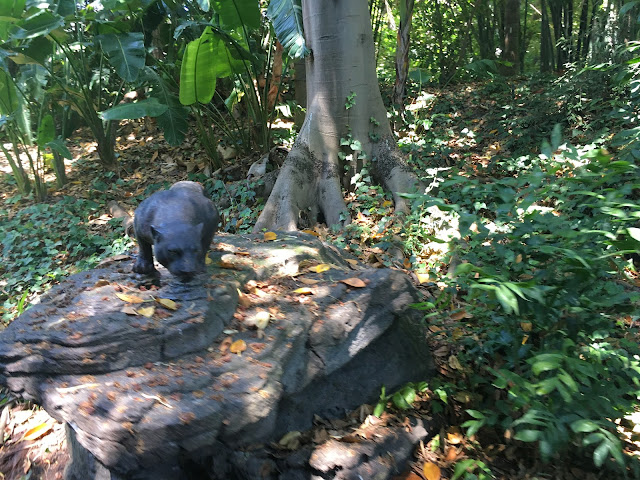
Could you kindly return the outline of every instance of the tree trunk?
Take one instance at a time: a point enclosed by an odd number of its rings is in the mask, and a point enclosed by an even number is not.
[[[414,4],[414,0],[401,0],[400,15],[400,22],[397,35],[397,39],[395,63],[396,75],[392,99],[393,103],[399,106],[400,111],[404,111],[404,97],[409,68],[409,56],[410,34]]]
[[[581,12],[579,24],[579,30],[576,54],[576,60],[580,61],[586,59],[586,53],[588,50],[588,33],[587,28],[588,24],[588,20],[589,0],[582,0],[581,7]]]
[[[553,52],[553,41],[552,43],[547,7],[546,0],[542,0],[541,3],[542,18],[541,25],[541,36],[540,59],[540,70],[543,74],[551,71],[554,65]]]
[[[503,58],[512,65],[504,67],[504,73],[507,75],[516,75],[519,71],[520,54],[519,49],[520,25],[520,0],[506,0],[504,4],[504,53]]]
[[[327,225],[345,226],[350,220],[342,192],[342,180],[346,167],[354,171],[361,164],[366,163],[374,177],[393,193],[397,211],[406,212],[407,206],[404,199],[397,194],[413,191],[419,184],[399,153],[389,125],[377,82],[372,31],[366,0],[356,0],[333,2],[306,0],[303,4],[303,19],[306,41],[312,53],[306,58],[307,110],[305,120],[297,139],[282,168],[272,192],[255,226],[254,231],[265,229],[294,230],[306,224],[311,225],[323,218]],[[349,138],[361,142],[361,150],[354,150],[352,160],[346,165],[340,161],[341,140]],[[350,108],[346,108],[347,97]]]

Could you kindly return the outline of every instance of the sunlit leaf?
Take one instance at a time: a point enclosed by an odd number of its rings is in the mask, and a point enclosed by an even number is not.
[[[172,300],[163,298],[156,298],[156,302],[160,304],[164,307],[170,310],[177,310],[178,306],[176,302]]]
[[[440,480],[441,476],[441,469],[435,464],[431,462],[425,462],[423,469],[423,475],[426,480]]]
[[[29,441],[34,440],[40,437],[48,432],[52,429],[52,425],[48,423],[43,423],[36,426],[26,431],[23,440]]]
[[[143,303],[144,301],[143,299],[139,297],[134,295],[130,295],[116,292],[115,295],[122,300],[129,303]]]
[[[145,317],[150,318],[154,315],[155,311],[155,307],[154,306],[150,306],[148,307],[144,307],[137,309],[137,313]]]
[[[265,232],[263,238],[266,241],[272,241],[276,239],[277,239],[277,234],[274,232],[268,231],[270,232]]]
[[[355,278],[349,278],[342,280],[340,280],[340,282],[352,287],[357,288],[362,288],[366,287],[366,283],[362,280],[354,277]]]
[[[309,270],[316,273],[321,273],[327,271],[331,269],[331,266],[327,264],[320,264],[313,266],[309,267]]]
[[[308,287],[301,287],[292,291],[295,293],[305,295],[309,295],[314,293],[312,289]]]
[[[247,346],[245,341],[241,339],[235,341],[229,346],[229,350],[230,352],[235,354],[239,354],[243,352],[247,349]]]
[[[95,36],[95,41],[99,44],[106,55],[109,62],[115,69],[118,75],[124,80],[130,82],[135,81],[145,65],[146,52],[144,42],[144,34],[140,32],[135,32],[131,33],[109,33]]]

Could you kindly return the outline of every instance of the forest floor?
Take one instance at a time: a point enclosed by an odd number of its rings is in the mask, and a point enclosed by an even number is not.
[[[567,120],[559,109],[541,119],[535,105],[546,105],[541,111],[554,111],[547,106],[554,102],[553,94],[545,95],[543,84],[535,93],[536,97],[523,106],[514,87],[507,85],[499,92],[491,92],[486,84],[453,86],[445,90],[434,90],[413,99],[408,111],[418,119],[400,132],[399,137],[416,169],[460,167],[465,174],[482,182],[493,182],[497,164],[524,154],[539,151],[540,142],[547,137],[554,123]],[[111,219],[106,204],[113,200],[132,212],[141,199],[160,186],[187,179],[203,179],[197,175],[208,161],[194,136],[178,147],[171,147],[162,139],[152,122],[130,123],[121,125],[116,147],[121,170],[116,174],[105,174],[99,167],[95,145],[87,131],[81,128],[67,144],[75,159],[67,164],[68,185],[56,190],[51,171],[47,178],[51,183],[49,205],[66,196],[89,201],[97,205],[87,220],[88,236],[109,236],[119,227]],[[544,463],[539,458],[534,445],[518,442],[490,432],[468,437],[460,427],[465,405],[454,402],[446,417],[450,424],[444,427],[437,439],[419,447],[410,470],[397,478],[407,480],[453,478],[453,465],[465,459],[477,460],[475,466],[484,464],[500,479],[539,479],[590,480],[611,478],[610,473],[593,468],[590,459],[570,451],[559,461]],[[63,428],[37,407],[0,396],[0,406],[12,400],[11,417],[0,419],[3,444],[0,448],[0,478],[4,480],[36,479],[49,480],[61,478],[66,459]],[[439,248],[423,249],[423,255],[403,256],[397,249],[381,247],[376,241],[385,236],[378,223],[393,210],[387,197],[375,196],[376,208],[363,209],[363,200],[353,193],[347,198],[363,241],[320,227],[315,230],[319,237],[348,245],[351,251],[369,265],[401,269],[411,276],[428,299],[437,296],[438,284],[421,281],[427,269],[446,269],[448,265],[438,265],[443,253]],[[246,173],[259,154],[237,158],[215,176],[226,184],[217,188],[225,232],[248,232],[257,217],[258,204],[246,192]],[[18,196],[13,183],[1,180],[0,195],[7,218],[18,218],[18,212],[34,202]],[[449,349],[437,351],[443,346],[435,342],[432,346],[441,372],[445,377],[451,373]],[[629,440],[627,452],[638,455],[635,421],[620,426]],[[589,120],[585,117],[574,123],[572,134],[576,140],[584,137]],[[419,395],[415,404],[420,411],[429,414],[432,399],[424,393]],[[3,276],[18,275],[6,264],[0,271]],[[630,284],[637,289],[637,274],[629,272]],[[385,415],[403,416],[404,412],[391,409]],[[61,255],[59,261],[70,262],[72,257]],[[7,172],[6,165],[0,157],[0,170]],[[351,430],[354,426],[345,421],[344,429]],[[56,224],[65,220],[60,218],[50,220]]]

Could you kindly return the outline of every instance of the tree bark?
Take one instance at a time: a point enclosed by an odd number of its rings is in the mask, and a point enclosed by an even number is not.
[[[306,42],[312,53],[306,58],[307,98],[307,113],[299,135],[281,170],[273,190],[255,226],[254,231],[265,229],[292,230],[324,220],[327,225],[345,226],[350,220],[342,192],[342,180],[345,170],[357,171],[360,165],[367,164],[374,177],[394,194],[396,211],[407,212],[407,205],[399,194],[414,190],[420,184],[405,163],[396,146],[377,83],[372,29],[366,0],[322,2],[314,0],[304,0],[302,6]],[[361,150],[353,151],[353,157],[347,165],[340,160],[341,140],[346,138],[357,139],[361,144]],[[350,109],[345,106],[349,96]]]
[[[397,39],[395,63],[396,74],[392,102],[400,107],[400,111],[404,111],[404,102],[405,90],[409,68],[409,57],[410,35],[414,4],[414,0],[401,0],[400,17],[400,22],[397,35]]]
[[[504,4],[505,8],[504,13],[504,46],[505,46],[503,58],[512,65],[504,67],[505,75],[514,75],[519,72],[520,50],[519,46],[520,28],[520,0],[506,0]]]

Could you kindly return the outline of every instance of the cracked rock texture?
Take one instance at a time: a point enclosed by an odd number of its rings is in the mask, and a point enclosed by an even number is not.
[[[420,313],[408,307],[420,299],[406,275],[396,270],[364,268],[347,262],[339,251],[306,234],[279,233],[275,241],[264,241],[262,235],[218,236],[206,274],[186,285],[175,282],[162,267],[160,280],[132,275],[130,259],[68,278],[0,333],[0,383],[43,406],[51,416],[67,423],[71,458],[66,474],[68,480],[109,479],[256,478],[275,479],[293,478],[291,473],[265,468],[258,477],[245,475],[247,451],[276,440],[289,431],[310,429],[314,414],[328,418],[341,416],[358,405],[376,400],[383,383],[389,392],[409,381],[428,379],[433,369]],[[313,478],[309,472],[322,472],[322,478],[349,478],[329,472],[347,471],[323,461],[321,448],[306,458],[307,474],[295,478]],[[270,312],[270,322],[263,330],[254,327],[257,312]],[[330,270],[314,274],[308,268],[319,263],[330,265]],[[358,289],[340,281],[354,277],[365,282]],[[300,287],[309,288],[312,294],[294,293]],[[176,304],[161,305],[159,299],[172,299]]]

